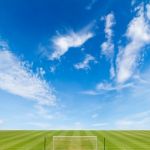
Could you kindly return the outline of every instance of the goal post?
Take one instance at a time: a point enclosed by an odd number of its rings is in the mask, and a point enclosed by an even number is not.
[[[97,141],[97,136],[53,136],[53,150],[98,150]]]

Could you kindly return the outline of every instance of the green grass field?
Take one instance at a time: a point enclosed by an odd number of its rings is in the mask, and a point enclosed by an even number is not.
[[[104,136],[105,138],[105,150],[150,150],[150,131],[0,131],[0,150],[44,150],[44,147],[46,147],[46,150],[53,150],[53,136],[97,136],[98,142],[98,150],[104,150]],[[75,141],[73,145],[78,145],[78,149],[76,146],[74,146],[74,149],[69,145],[68,146],[68,141],[64,146],[59,146],[59,143],[57,146],[55,150],[77,150],[85,150],[85,147],[87,147],[87,150],[91,150],[92,149],[90,146],[90,141],[88,141],[86,145],[81,139],[80,143],[81,147],[79,149],[79,145]],[[46,140],[46,145],[44,145],[44,140]],[[89,144],[89,147],[86,146]],[[63,143],[60,144],[63,145]]]

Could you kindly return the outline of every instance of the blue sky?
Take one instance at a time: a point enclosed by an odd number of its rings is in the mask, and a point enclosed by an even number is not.
[[[118,0],[115,1],[111,0],[102,1],[98,0],[34,0],[27,1],[19,0],[1,0],[0,3],[0,129],[149,129],[150,125],[150,99],[149,101],[150,93],[150,50],[150,2],[146,0],[141,1],[131,0],[122,1]]]

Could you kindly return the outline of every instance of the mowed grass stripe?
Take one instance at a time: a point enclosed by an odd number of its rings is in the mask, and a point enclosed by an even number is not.
[[[114,137],[115,141],[114,139],[113,142],[119,145],[118,146],[117,148],[124,149],[122,148],[130,149],[134,150],[138,148],[142,150],[143,148],[143,147],[142,143],[140,143],[136,140],[132,138],[126,137],[128,136],[123,135],[123,132],[118,132],[120,131],[116,132],[118,131],[115,132],[113,131],[109,131],[109,136]],[[113,148],[113,146],[107,142],[107,145],[105,146]]]
[[[135,148],[136,146],[136,148],[139,147],[141,149],[138,144],[138,147],[137,144],[135,146],[135,143],[131,140],[130,140],[126,137],[122,135],[122,132],[114,131],[116,132],[112,131],[107,131],[103,132],[103,133],[105,137],[106,143],[106,145],[105,145],[107,149],[112,150],[114,149],[119,150],[125,149],[134,150]]]
[[[146,141],[146,143],[150,143],[150,132],[148,131],[144,132],[146,131],[121,131],[124,132],[126,135],[127,133],[130,138],[134,138],[138,140],[140,140],[145,143]]]
[[[105,144],[106,148],[111,149],[120,149],[124,148],[124,146],[123,142],[123,141],[125,141],[120,139],[121,137],[118,139],[118,138],[115,133],[110,133],[111,131],[106,132],[108,131],[104,132],[103,131],[103,135],[105,139]],[[128,146],[129,150],[131,147]]]
[[[98,136],[98,140],[101,140],[100,144],[102,144],[103,146],[102,147],[104,148],[104,137],[106,141],[106,145],[105,145],[108,150],[111,150],[110,147],[113,147],[111,148],[115,147],[115,149],[119,149],[121,147],[119,145],[123,143],[119,141],[117,142],[114,136],[110,136],[108,133],[110,132],[104,131],[93,131],[93,133],[96,133],[94,134]],[[109,147],[108,145],[109,142]]]
[[[8,142],[6,142],[2,144],[1,145],[1,150],[2,148],[5,149],[9,149],[9,148],[13,149],[13,146],[18,143],[25,140],[27,138],[33,136],[37,134],[39,134],[39,132],[34,132],[34,135],[33,132],[30,132],[26,131],[29,133],[30,133],[30,134],[23,136],[22,137],[20,133],[19,136],[20,134],[20,139],[19,137],[15,138]]]
[[[19,134],[17,136],[13,137],[7,139],[7,138],[3,141],[4,140],[0,140],[1,144],[0,142],[0,148],[3,149],[1,148],[5,147],[9,145],[12,145],[16,142],[20,141],[22,139],[27,138],[25,137],[33,135],[33,132],[29,132],[26,134],[24,133],[23,135]]]
[[[15,148],[19,147],[23,147],[28,149],[28,147],[29,149],[31,145],[35,142],[37,142],[38,139],[42,139],[40,138],[42,137],[46,134],[45,133],[41,131],[39,134],[32,136],[30,136],[23,140],[13,145],[12,147],[17,147]],[[17,150],[19,150],[18,148]]]
[[[103,139],[105,136],[106,140],[106,150],[124,150],[122,149],[131,150],[150,150],[150,144],[149,140],[150,136],[150,131],[4,131],[0,132],[0,150],[43,150],[44,136],[48,137],[47,138],[47,149],[45,150],[52,150],[52,139],[53,135],[57,136],[58,135],[63,135],[63,136],[67,135],[72,136],[72,135],[79,136],[84,136],[88,135],[89,136],[93,136],[93,135],[98,137],[98,142],[100,146],[98,150],[103,150]],[[82,143],[81,145],[81,149],[83,147]]]
[[[16,141],[16,139],[11,141],[11,142],[4,144],[6,145],[1,146],[1,149],[0,150],[2,149],[3,150],[11,149],[12,147],[12,149],[15,148],[19,147],[19,148],[23,147],[24,142],[29,142],[29,141],[34,139],[35,138],[36,138],[40,135],[42,135],[42,131],[37,131],[39,132],[31,132],[31,134],[23,138],[17,139]]]
[[[131,131],[100,131],[99,133],[102,137],[103,136],[102,133],[103,133],[106,138],[106,144],[107,148],[109,145],[109,149],[113,149],[114,146],[114,149],[123,149],[121,148],[126,147],[126,149],[133,149],[131,150],[135,149],[138,150],[136,149],[141,149],[143,150],[145,146],[145,149],[150,149],[149,147],[146,147],[145,142],[144,144],[141,140],[140,144],[138,140],[137,142],[134,138],[135,137],[129,137],[128,135],[124,135],[122,134],[127,132],[128,134],[131,133],[129,134],[139,133],[139,131],[133,131],[135,132]],[[128,140],[122,139],[121,135],[127,138],[128,138]],[[93,131],[97,134],[98,133],[97,131]],[[119,134],[119,137],[116,136],[116,134]],[[135,143],[136,141],[136,145],[135,147]],[[109,134],[114,133],[111,135]],[[148,134],[147,131],[146,134]],[[140,132],[141,134],[141,131]]]
[[[28,133],[25,131],[13,131],[15,130],[11,131],[1,131],[0,129],[0,140],[4,138],[8,138],[13,136],[18,135],[18,132],[21,133],[19,132]]]
[[[120,135],[124,135],[123,136],[128,138],[128,141],[132,141],[132,142],[136,143],[137,146],[135,147],[138,148],[142,147],[142,149],[147,148],[145,149],[150,148],[148,144],[149,143],[146,143],[141,140],[139,140],[138,136],[134,136],[133,132],[131,136],[131,133],[129,136],[129,133],[124,131],[120,133],[122,134]]]
[[[139,143],[141,143],[141,145],[145,145],[145,147],[150,147],[150,138],[145,137],[142,135],[143,136],[138,136],[138,135],[134,133],[136,132],[130,132],[132,133],[128,132],[122,132],[123,135],[128,136],[128,137],[133,139],[137,141]]]
[[[46,144],[45,147],[47,148],[47,143],[51,143],[52,141],[52,136],[56,134],[60,133],[60,131],[58,132],[59,131],[54,132],[50,132],[50,130],[48,135],[48,132],[44,132],[43,136],[40,137],[36,139],[31,142],[26,144],[25,146],[24,144],[24,147],[28,147],[28,150],[43,150],[44,148],[44,144]],[[49,139],[48,137],[49,135]]]
[[[106,138],[106,133],[103,131],[98,132],[100,131],[89,131],[95,136],[97,136],[97,140],[98,144],[97,142],[98,146],[98,149],[102,149],[103,150],[104,148],[104,138]],[[109,138],[110,138],[110,137],[109,136]],[[113,142],[112,143],[113,145]],[[116,144],[116,146],[117,146],[117,145]]]
[[[123,144],[122,140],[119,139],[115,136],[117,135],[111,134],[109,133],[112,131],[102,131],[96,132],[98,131],[93,131],[94,135],[97,135],[98,137],[99,142],[100,140],[100,148],[103,149],[104,149],[104,137],[106,141],[106,149],[111,150],[112,148],[112,150],[114,149],[121,150],[125,148],[124,144]],[[130,146],[129,148],[129,144],[127,148],[130,149],[132,148]]]
[[[39,149],[40,150],[41,150],[41,146],[43,150],[43,147],[42,147],[44,143],[44,135],[47,133],[43,131],[43,132],[36,137],[31,139],[26,140],[28,141],[23,141],[15,145],[14,147],[18,147],[17,148],[22,146],[23,147],[29,150],[30,149],[32,149],[34,150],[34,146],[35,147],[38,143],[42,142],[38,149],[35,149],[35,150],[38,150]],[[17,150],[19,150],[18,148]]]
[[[28,131],[24,132],[16,132],[15,130],[13,135],[12,133],[9,137],[8,134],[6,137],[4,136],[1,137],[1,133],[0,136],[0,145],[4,144],[2,143],[6,144],[12,141],[13,140],[14,141],[15,140],[19,140],[17,139],[23,138],[27,136],[32,134],[32,131],[28,132],[30,131],[26,132]],[[12,131],[11,130],[11,132],[12,132]]]
[[[109,131],[108,133],[107,131],[108,137],[112,137],[108,140],[106,137],[106,147],[110,149],[133,149],[133,148],[138,146],[131,140],[129,142],[129,139],[123,136],[121,131],[120,133],[119,131],[119,136],[117,132]]]

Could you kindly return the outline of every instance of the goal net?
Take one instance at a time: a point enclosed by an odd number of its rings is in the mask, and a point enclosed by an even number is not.
[[[97,150],[97,136],[53,136],[53,150]]]

